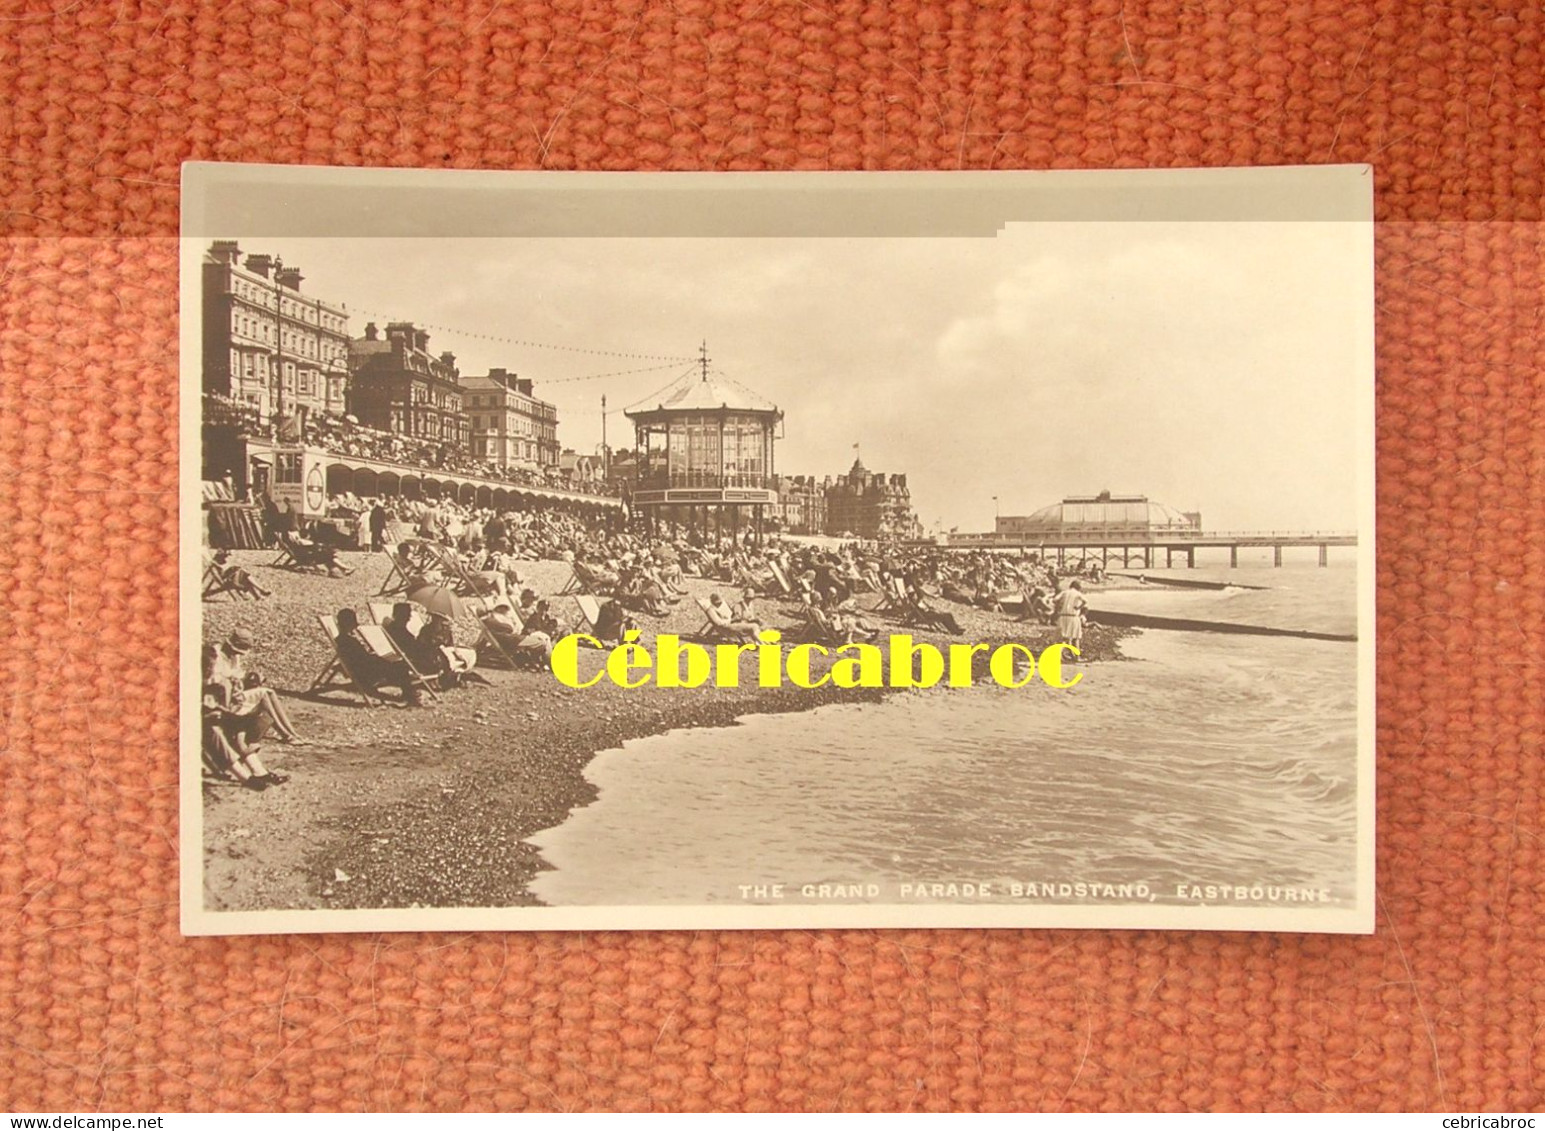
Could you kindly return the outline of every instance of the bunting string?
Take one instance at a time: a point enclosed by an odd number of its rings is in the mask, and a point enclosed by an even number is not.
[[[379,320],[384,323],[400,321],[409,322],[417,328],[451,335],[459,338],[492,342],[522,347],[585,355],[678,364],[691,360],[688,355],[666,355],[601,349],[543,342],[473,331],[410,319],[398,319],[380,312],[342,304],[349,314]]]

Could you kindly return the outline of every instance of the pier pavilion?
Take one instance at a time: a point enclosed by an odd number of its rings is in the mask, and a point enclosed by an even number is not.
[[[1339,531],[1204,531],[1198,512],[1183,512],[1139,495],[1117,495],[1104,491],[1092,496],[1070,496],[1025,516],[999,516],[994,532],[951,535],[951,547],[1035,550],[1063,565],[1075,554],[1078,560],[1096,556],[1104,567],[1156,569],[1161,559],[1166,568],[1173,566],[1178,555],[1193,569],[1200,549],[1228,549],[1230,567],[1237,567],[1240,548],[1273,548],[1273,565],[1281,568],[1286,547],[1314,547],[1318,552],[1318,565],[1327,567],[1329,547],[1356,546],[1356,534]]]

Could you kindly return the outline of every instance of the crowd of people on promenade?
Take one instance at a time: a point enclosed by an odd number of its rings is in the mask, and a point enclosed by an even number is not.
[[[255,407],[231,398],[206,393],[203,418],[206,423],[233,427],[240,438],[281,442],[303,442],[340,456],[351,456],[420,469],[487,478],[525,487],[556,489],[599,496],[617,496],[618,490],[598,478],[585,476],[553,466],[503,466],[491,460],[477,458],[463,446],[450,441],[408,436],[367,426],[348,415],[306,414],[298,418],[261,420]]]
[[[455,503],[351,498],[360,515],[360,547],[390,554],[398,584],[389,614],[373,611],[367,622],[350,606],[331,611],[338,664],[356,689],[369,697],[410,707],[423,705],[425,695],[486,684],[479,668],[544,666],[555,641],[575,630],[612,644],[687,600],[689,577],[715,583],[703,611],[724,639],[754,642],[768,621],[766,605],[803,619],[832,645],[874,639],[884,622],[941,634],[963,633],[954,606],[965,606],[1055,630],[1059,638],[1077,645],[1083,629],[1083,580],[1099,570],[1065,570],[1030,553],[1018,556],[921,544],[844,542],[817,544],[773,536],[759,543],[746,531],[708,536],[687,530],[650,534],[547,507],[498,511]],[[205,657],[205,756],[211,770],[258,790],[283,781],[261,762],[261,740],[302,741],[277,696],[243,666],[253,638],[241,629],[207,647]],[[555,612],[554,594],[540,595],[529,586],[523,566],[545,560],[566,562],[588,603],[572,621]],[[478,633],[475,647],[457,639],[457,617]]]

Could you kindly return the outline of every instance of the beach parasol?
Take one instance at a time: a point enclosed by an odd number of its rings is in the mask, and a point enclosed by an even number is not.
[[[408,600],[421,606],[428,611],[454,619],[471,614],[476,610],[476,606],[463,598],[452,589],[444,585],[426,584],[415,588],[406,595]]]

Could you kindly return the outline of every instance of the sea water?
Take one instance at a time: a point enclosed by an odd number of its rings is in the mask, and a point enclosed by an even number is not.
[[[1332,907],[1352,902],[1355,883],[1357,645],[1330,641],[1148,630],[1122,644],[1131,661],[1083,665],[1084,679],[1072,689],[983,687],[903,693],[876,704],[836,705],[805,713],[747,717],[731,728],[685,730],[636,740],[598,755],[585,770],[599,797],[532,840],[553,869],[534,880],[533,893],[551,906],[744,903],[747,886],[785,885],[782,902],[796,902],[821,889],[861,903],[872,888],[945,881],[986,883],[996,898],[1014,889],[1074,893],[1093,885],[1141,885],[1162,902],[1181,902],[1180,884],[1260,884],[1322,893]],[[1266,589],[1191,590],[1158,586],[1091,593],[1096,608],[1332,633],[1356,632],[1355,568],[1197,568],[1153,574],[1271,586]]]

